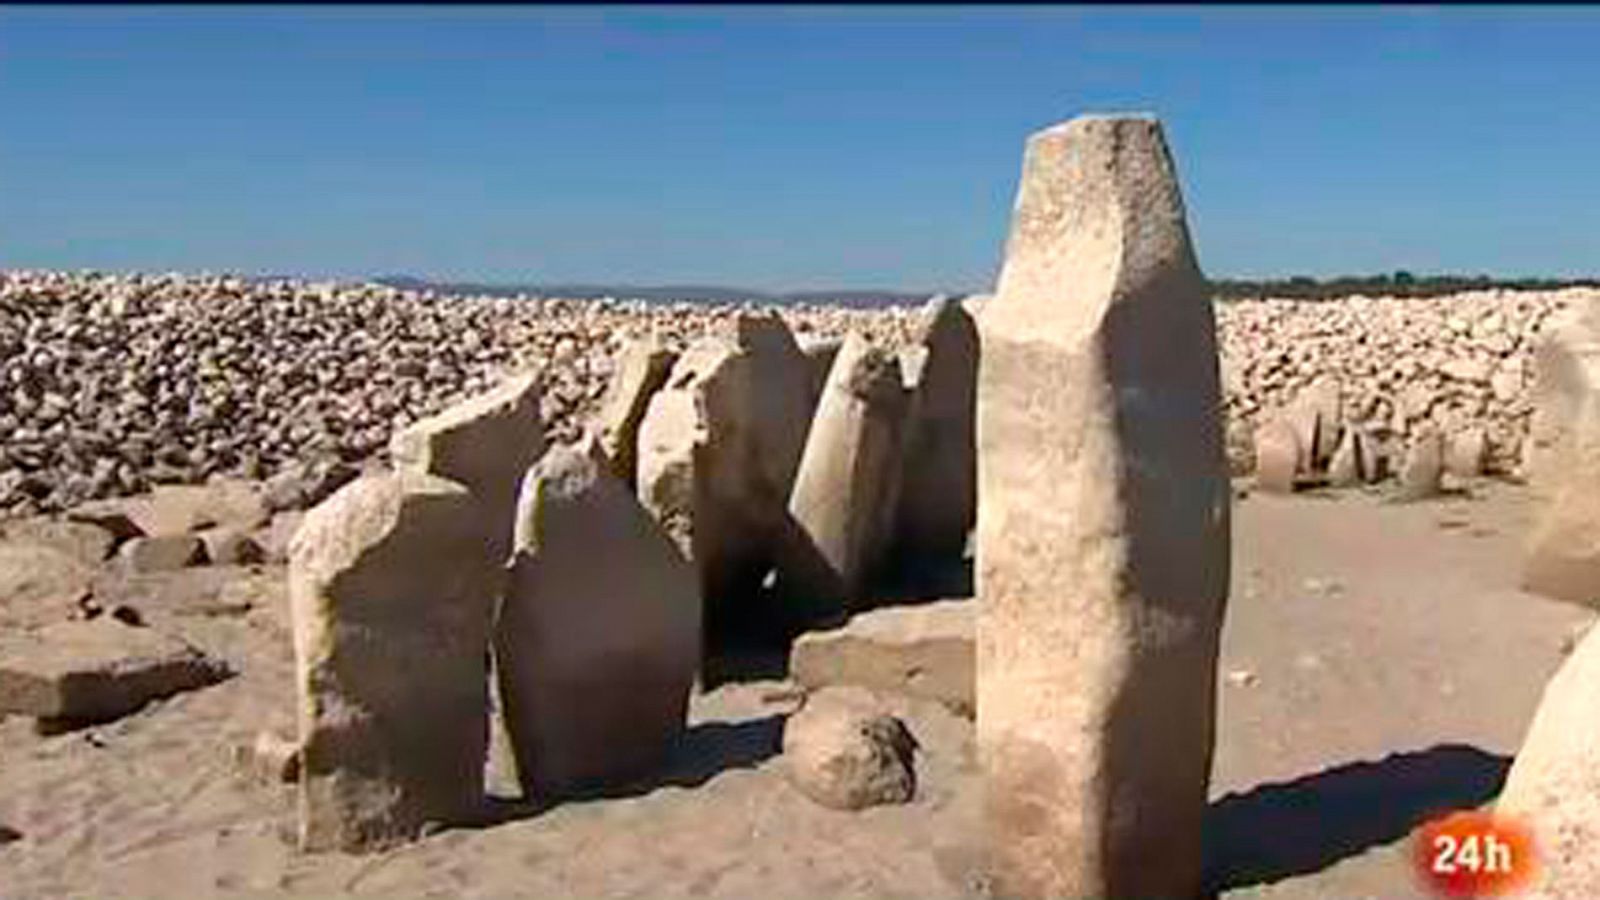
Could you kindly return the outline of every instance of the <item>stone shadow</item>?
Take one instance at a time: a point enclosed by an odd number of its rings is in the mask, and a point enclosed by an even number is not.
[[[1423,750],[1342,765],[1287,782],[1263,784],[1246,792],[1230,794],[1210,804],[1205,822],[1205,896],[1316,872],[1370,848],[1402,839],[1420,824],[1442,814],[1481,806],[1498,795],[1512,760],[1469,745],[1443,744]]]
[[[754,769],[780,753],[785,716],[780,713],[748,720],[701,722],[688,727],[666,763],[656,772],[629,782],[549,800],[488,797],[480,816],[472,822],[460,823],[467,827],[487,827],[536,816],[560,805],[643,796],[663,787],[696,788],[726,772],[741,769]]]

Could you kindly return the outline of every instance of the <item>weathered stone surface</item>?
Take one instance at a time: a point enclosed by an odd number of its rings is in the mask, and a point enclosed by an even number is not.
[[[1537,499],[1550,495],[1574,477],[1585,477],[1575,470],[1577,446],[1572,433],[1600,390],[1600,296],[1577,301],[1549,317],[1537,335],[1533,353],[1532,413],[1529,420],[1528,448],[1524,458],[1527,480]]]
[[[1531,831],[1537,857],[1532,883],[1516,896],[1539,900],[1586,900],[1600,895],[1600,857],[1594,850],[1600,843],[1600,712],[1594,701],[1600,694],[1600,631],[1590,631],[1549,682],[1495,807],[1496,813],[1511,815]]]
[[[86,604],[87,612],[97,614],[124,608],[131,609],[143,620],[153,622],[176,618],[226,618],[244,616],[259,605],[281,602],[284,589],[282,573],[254,573],[248,569],[231,566],[209,566],[140,573],[112,568],[100,573],[94,579],[91,599]]]
[[[504,582],[490,548],[484,509],[460,484],[414,471],[364,475],[309,511],[291,543],[290,580],[302,752],[299,840],[303,849],[375,849],[414,837],[430,822],[449,822],[473,814],[479,807],[487,739],[487,664],[493,603]]]
[[[494,555],[502,560],[508,551],[518,484],[523,472],[545,451],[540,405],[541,381],[536,373],[529,373],[507,378],[495,389],[463,401],[437,415],[413,424],[393,437],[390,450],[396,466],[454,481],[467,486],[493,526],[488,535]]]
[[[786,505],[812,418],[808,363],[782,320],[775,315],[746,315],[736,320],[734,343],[710,339],[696,343],[676,362],[666,387],[655,396],[640,431],[638,493],[645,506],[667,529],[698,569],[708,632],[716,635],[743,609],[771,570],[777,544],[788,528]]]
[[[154,536],[135,538],[123,544],[117,552],[117,562],[126,569],[135,572],[151,572],[166,571],[205,564],[208,560],[205,543],[198,537],[190,534],[165,534]]]
[[[594,431],[599,436],[602,448],[614,466],[614,473],[632,490],[637,485],[638,432],[652,398],[664,386],[678,355],[662,345],[654,336],[634,340],[624,349],[595,419]]]
[[[1399,498],[1403,500],[1420,500],[1439,495],[1441,490],[1444,461],[1444,436],[1436,430],[1425,429],[1414,436],[1409,444],[1399,475]]]
[[[903,566],[959,560],[976,515],[975,423],[978,334],[972,318],[956,300],[937,299],[924,308],[918,344],[924,355],[917,378],[911,383],[911,399],[905,430],[894,538],[895,554]],[[902,375],[907,368],[902,356]]]
[[[1294,427],[1282,418],[1275,418],[1258,428],[1255,437],[1255,484],[1257,489],[1272,493],[1292,493],[1295,488],[1302,454],[1300,441]]]
[[[1363,484],[1366,466],[1364,442],[1355,430],[1351,429],[1345,432],[1329,464],[1329,485],[1336,487],[1351,487]]]
[[[783,735],[784,768],[790,783],[813,801],[836,810],[857,810],[877,805],[907,803],[916,795],[915,754],[918,743],[900,720],[882,711],[870,695],[858,689],[831,688],[809,695],[801,709],[786,719]]]
[[[74,556],[60,550],[25,540],[0,542],[0,630],[11,628],[32,628],[72,617],[80,600],[88,594],[95,575],[95,569]]]
[[[543,801],[607,787],[647,774],[662,762],[684,728],[689,694],[700,659],[700,600],[695,572],[635,497],[609,471],[609,463],[592,439],[577,447],[556,446],[527,474],[520,494],[508,592],[495,632],[496,669],[508,732],[525,794]]]
[[[180,640],[149,628],[127,626],[107,616],[90,621],[58,622],[33,631],[0,631],[0,713],[18,714],[70,724],[85,724],[107,721],[132,713],[153,700],[211,685],[230,676],[227,666]]]
[[[1487,435],[1482,427],[1472,427],[1450,434],[1447,441],[1444,463],[1445,472],[1458,479],[1475,479],[1483,476],[1487,452]]]
[[[303,519],[304,513],[300,511],[286,511],[274,515],[270,524],[255,533],[257,543],[262,547],[266,560],[271,563],[286,563],[288,559],[288,548],[293,535]]]
[[[218,565],[246,565],[264,563],[267,557],[265,550],[251,535],[238,528],[219,527],[204,530],[194,535],[203,543],[207,562]]]
[[[197,485],[159,484],[149,493],[121,499],[99,501],[83,505],[72,510],[68,517],[109,528],[121,541],[141,536],[161,537],[188,534],[222,524],[250,529],[265,524],[269,517],[260,486],[246,481],[230,479],[220,479],[211,483]]]
[[[1527,537],[1521,582],[1526,590],[1550,597],[1600,608],[1600,505],[1594,490],[1595,478],[1600,477],[1600,405],[1586,399],[1574,422],[1564,425],[1566,446],[1540,451],[1549,454],[1540,461],[1543,483],[1536,493],[1533,522]],[[1554,478],[1556,470],[1564,474],[1562,481]]]
[[[1030,138],[999,290],[983,312],[978,404],[979,513],[978,518],[977,736],[984,778],[991,872],[998,894],[1017,898],[1193,896],[1201,884],[1201,833],[1213,746],[1217,655],[1229,578],[1229,484],[1224,456],[1213,312],[1188,239],[1179,187],[1158,123],[1150,118],[1088,116],[1040,132]]]
[[[293,784],[298,782],[300,769],[300,747],[297,742],[270,730],[264,730],[257,733],[250,741],[234,745],[230,752],[231,760],[237,774],[246,780],[268,784]]]
[[[4,524],[0,529],[0,541],[11,543],[26,543],[45,546],[65,554],[88,566],[96,566],[110,558],[118,542],[116,536],[108,529],[92,523],[53,518],[34,517]]]
[[[883,693],[898,694],[936,701],[969,718],[974,714],[974,655],[975,603],[969,600],[947,600],[937,602],[879,609],[857,614],[843,627],[801,634],[792,645],[789,668],[790,678],[812,690],[833,686],[856,686]]]
[[[798,346],[808,362],[810,376],[809,381],[811,404],[813,408],[820,397],[830,371],[839,351],[843,344],[843,338],[809,335],[798,340]]]
[[[1297,399],[1296,408],[1299,413],[1297,431],[1302,457],[1302,473],[1309,474],[1321,470],[1329,461],[1335,451],[1343,429],[1343,411],[1341,387],[1335,379],[1322,377],[1312,382]]]
[[[908,399],[895,356],[852,333],[841,348],[817,408],[788,507],[793,529],[784,543],[778,569],[778,584],[788,610],[804,617],[837,614],[864,599],[870,580],[881,573],[889,552],[901,470],[901,456]]]

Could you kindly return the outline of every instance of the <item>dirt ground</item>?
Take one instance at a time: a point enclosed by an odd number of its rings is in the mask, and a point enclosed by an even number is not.
[[[266,601],[244,616],[190,614],[169,620],[194,641],[231,661],[242,674],[220,686],[174,698],[117,723],[51,737],[38,737],[24,719],[0,720],[0,826],[0,898],[342,897],[717,898],[958,898],[982,891],[975,873],[977,793],[970,723],[932,706],[899,705],[921,745],[919,797],[907,806],[844,814],[816,807],[786,784],[776,755],[783,715],[794,706],[772,681],[725,686],[695,700],[693,727],[671,773],[624,796],[539,810],[504,803],[492,823],[449,830],[379,856],[299,855],[284,840],[292,829],[292,788],[238,777],[228,751],[265,726],[288,730],[293,718],[289,642],[281,604]],[[1408,831],[1435,810],[1476,806],[1493,798],[1568,634],[1591,613],[1519,593],[1514,587],[1527,503],[1522,488],[1490,484],[1467,496],[1401,506],[1356,493],[1242,498],[1235,507],[1234,585],[1225,635],[1218,744],[1208,834],[1208,880],[1223,896],[1341,898],[1426,896],[1412,880],[1405,855]],[[248,577],[236,590],[271,601],[275,575]]]

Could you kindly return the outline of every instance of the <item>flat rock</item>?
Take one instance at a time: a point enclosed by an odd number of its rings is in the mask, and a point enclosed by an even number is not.
[[[227,666],[178,639],[149,628],[129,626],[105,617],[90,621],[59,622],[36,630],[0,632],[0,712],[75,723],[104,722],[132,713],[153,700],[214,684],[230,676]]]
[[[208,560],[205,543],[198,537],[192,534],[166,534],[154,536],[134,538],[123,544],[117,552],[117,562],[124,568],[130,571],[143,573],[172,570],[205,564]]]
[[[74,617],[81,600],[88,596],[96,573],[95,567],[85,563],[78,555],[24,540],[0,540],[0,629],[36,627]]]
[[[976,611],[972,600],[946,600],[937,602],[879,609],[857,614],[843,627],[803,634],[796,639],[790,654],[789,676],[812,691],[831,686],[855,686],[886,694],[900,694],[939,702],[959,714],[971,718],[974,712],[974,635]]]

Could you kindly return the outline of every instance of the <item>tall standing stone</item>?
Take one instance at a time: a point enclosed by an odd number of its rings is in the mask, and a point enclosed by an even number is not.
[[[902,436],[908,402],[897,357],[852,332],[839,352],[817,408],[788,507],[793,530],[780,559],[777,579],[789,611],[804,619],[842,612],[863,598],[869,579],[880,572],[888,551],[899,480]]]
[[[1585,408],[1600,391],[1600,299],[1576,300],[1549,318],[1541,328],[1534,345],[1534,376],[1531,394],[1532,412],[1523,463],[1528,481],[1536,497],[1546,496],[1571,476],[1575,450],[1574,431]]]
[[[611,461],[615,473],[631,490],[636,486],[638,432],[651,400],[665,383],[677,355],[651,336],[634,340],[623,351],[596,418],[595,429],[607,458]]]
[[[976,514],[975,406],[978,357],[978,333],[972,318],[957,300],[939,298],[924,308],[916,343],[925,353],[913,389],[906,429],[895,533],[896,554],[907,565],[960,561]]]
[[[396,433],[391,442],[391,455],[396,466],[464,484],[474,495],[491,524],[488,535],[495,557],[503,559],[508,551],[519,478],[545,449],[540,406],[540,379],[531,373],[510,377],[491,391],[468,399]]]
[[[772,569],[778,544],[787,529],[787,504],[810,425],[813,401],[809,364],[786,325],[774,314],[739,316],[732,343],[710,337],[694,344],[675,364],[666,386],[652,401],[639,433],[638,495],[647,509],[667,528],[698,569],[708,632],[720,632],[742,611]]]
[[[609,462],[591,439],[576,447],[556,446],[528,473],[521,490],[507,598],[495,631],[496,659],[507,728],[525,794],[544,800],[611,786],[645,774],[661,763],[684,728],[689,693],[699,661],[700,599],[694,570],[626,486],[609,473]]]
[[[1207,290],[1190,245],[1178,183],[1158,122],[1151,118],[1087,116],[1037,133],[1029,140],[1000,287],[982,315],[978,403],[978,735],[994,883],[1001,895],[1020,898],[1193,896],[1201,884],[1201,832],[1213,748],[1217,654],[1229,578],[1229,486],[1222,434],[1216,337]]]
[[[307,513],[290,547],[290,589],[303,760],[300,781],[300,844],[305,849],[379,849],[417,836],[428,822],[455,822],[475,814],[481,801],[487,737],[487,662],[493,602],[503,578],[489,551],[483,509],[462,485],[417,472],[403,471],[359,478]]]
[[[1600,840],[1600,712],[1594,701],[1600,693],[1600,631],[1591,629],[1548,684],[1495,807],[1496,814],[1512,816],[1530,831],[1537,861],[1532,870],[1532,883],[1516,896],[1537,900],[1586,900],[1600,895],[1600,855],[1594,851]]]

